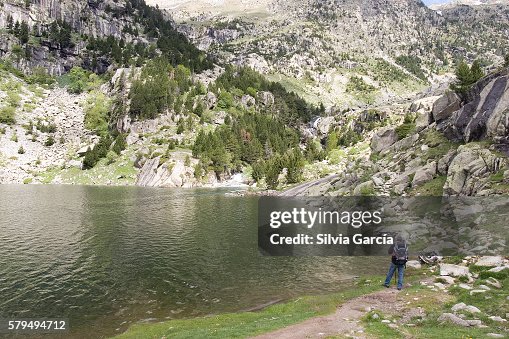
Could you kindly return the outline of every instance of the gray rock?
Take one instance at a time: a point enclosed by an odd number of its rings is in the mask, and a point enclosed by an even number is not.
[[[216,95],[212,92],[208,92],[205,97],[205,102],[208,109],[214,109],[217,103],[217,99]]]
[[[260,91],[257,93],[257,97],[256,99],[261,102],[264,106],[270,106],[274,104],[274,96],[271,92],[265,91]]]
[[[395,131],[395,128],[391,127],[387,127],[374,134],[372,140],[371,145],[371,149],[375,152],[380,152],[386,149],[398,141],[398,137]]]
[[[419,186],[433,179],[433,178],[436,174],[436,162],[432,162],[417,170],[415,174],[412,182],[412,186],[415,187]]]
[[[255,106],[255,100],[252,96],[248,95],[243,95],[241,99],[241,103],[243,107],[248,108]]]
[[[461,283],[457,286],[463,289],[470,290],[474,289],[473,288],[473,287],[465,283]]]
[[[474,319],[476,320],[466,320],[466,322],[467,322],[469,326],[476,327],[480,327],[482,325],[482,321],[480,320]]]
[[[440,275],[443,276],[452,276],[456,277],[463,276],[467,276],[469,273],[469,268],[465,266],[461,266],[452,264],[440,264]]]
[[[457,94],[451,91],[448,91],[434,103],[432,110],[432,114],[434,121],[440,121],[449,118],[453,112],[458,111],[460,108],[461,101]]]
[[[409,260],[406,265],[408,269],[409,268],[416,269],[421,269],[421,265],[420,261],[416,260]]]
[[[469,306],[466,306],[463,310],[470,313],[481,313],[481,311],[476,307],[471,305],[467,305]]]
[[[453,312],[457,312],[462,310],[466,308],[464,307],[468,307],[467,306],[466,304],[462,302],[462,303],[455,304],[451,309]]]
[[[442,175],[446,175],[448,171],[450,163],[451,163],[454,158],[456,154],[456,150],[449,150],[443,157],[439,159],[437,166],[437,170],[438,174]]]
[[[502,334],[492,333],[487,333],[488,338],[489,337],[498,338],[503,338],[506,336]]]
[[[502,266],[503,262],[503,260],[502,256],[484,256],[480,258],[479,259],[475,264],[478,266],[489,267]]]
[[[446,182],[444,186],[444,193],[448,195],[473,195],[482,188],[483,182],[478,179],[490,172],[489,166],[494,163],[496,156],[490,151],[477,144],[467,144],[465,145],[461,145],[458,149],[458,153],[451,162],[448,170],[448,174]]]
[[[484,293],[487,291],[483,289],[474,289],[476,290],[471,290],[469,294],[472,295]]]
[[[451,313],[443,313],[437,320],[440,322],[449,322],[460,326],[467,327],[471,326],[466,320],[462,319],[456,315]]]
[[[507,322],[507,320],[499,316],[489,316],[491,317],[487,317],[491,320],[497,322]]]

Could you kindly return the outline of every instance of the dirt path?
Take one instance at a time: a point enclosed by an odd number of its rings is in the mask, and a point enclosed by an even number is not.
[[[310,338],[325,338],[329,336],[334,336],[354,338],[369,338],[362,327],[361,318],[368,312],[372,310],[378,310],[385,314],[393,314],[397,313],[406,307],[403,297],[406,292],[391,288],[358,297],[346,302],[339,307],[334,314],[309,319],[303,322],[265,334],[253,338],[258,339],[287,339]],[[405,315],[410,317],[421,314],[422,310],[418,309],[405,310]]]

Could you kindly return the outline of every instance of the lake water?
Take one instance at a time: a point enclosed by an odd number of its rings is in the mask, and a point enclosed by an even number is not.
[[[227,197],[224,190],[185,190],[124,187],[50,186],[16,186],[0,185],[0,318],[23,317],[68,317],[71,323],[71,331],[67,338],[107,337],[120,333],[136,322],[193,317],[248,309],[275,300],[340,290],[351,283],[352,276],[385,272],[385,258],[281,258],[260,256],[257,247],[257,197]]]

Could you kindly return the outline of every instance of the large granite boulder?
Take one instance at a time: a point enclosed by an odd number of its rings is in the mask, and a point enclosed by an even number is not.
[[[470,100],[460,109],[451,114],[448,118],[440,122],[437,127],[451,140],[460,140],[465,142],[476,141],[489,138],[499,143],[509,143],[509,80],[508,69],[485,78],[478,82],[472,89],[468,95]]]
[[[398,137],[395,131],[395,128],[391,127],[388,127],[381,130],[374,134],[372,140],[371,145],[371,149],[375,152],[380,152],[386,149],[398,141]]]
[[[434,102],[433,106],[432,111],[433,120],[438,122],[450,117],[452,113],[460,109],[461,105],[461,100],[457,94],[451,91],[447,91],[444,95]]]
[[[492,172],[497,163],[497,157],[492,152],[478,144],[466,144],[459,147],[457,151],[457,155],[453,158],[449,166],[447,178],[444,188],[444,193],[448,195],[473,195],[482,188],[484,182],[480,179],[485,177],[487,173]]]

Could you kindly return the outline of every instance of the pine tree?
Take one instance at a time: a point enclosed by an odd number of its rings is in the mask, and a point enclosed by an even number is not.
[[[19,38],[21,45],[25,45],[29,40],[29,29],[28,24],[24,21],[22,21],[19,31]]]
[[[7,18],[7,24],[6,26],[8,33],[12,34],[13,32],[13,24],[14,26],[13,17],[10,15],[8,15]]]
[[[484,78],[484,72],[482,69],[480,62],[477,60],[475,60],[471,67],[470,72],[471,70],[471,80],[472,84],[476,82],[482,78],[483,76]]]
[[[455,92],[464,97],[468,92],[474,83],[475,83],[484,76],[484,73],[481,66],[480,62],[476,59],[470,68],[469,68],[467,63],[465,61],[461,61],[457,66],[455,74],[457,79],[455,83],[450,86]]]
[[[336,132],[334,131],[330,133],[327,139],[326,150],[327,153],[331,152],[331,151],[337,147],[338,143],[338,136]]]

